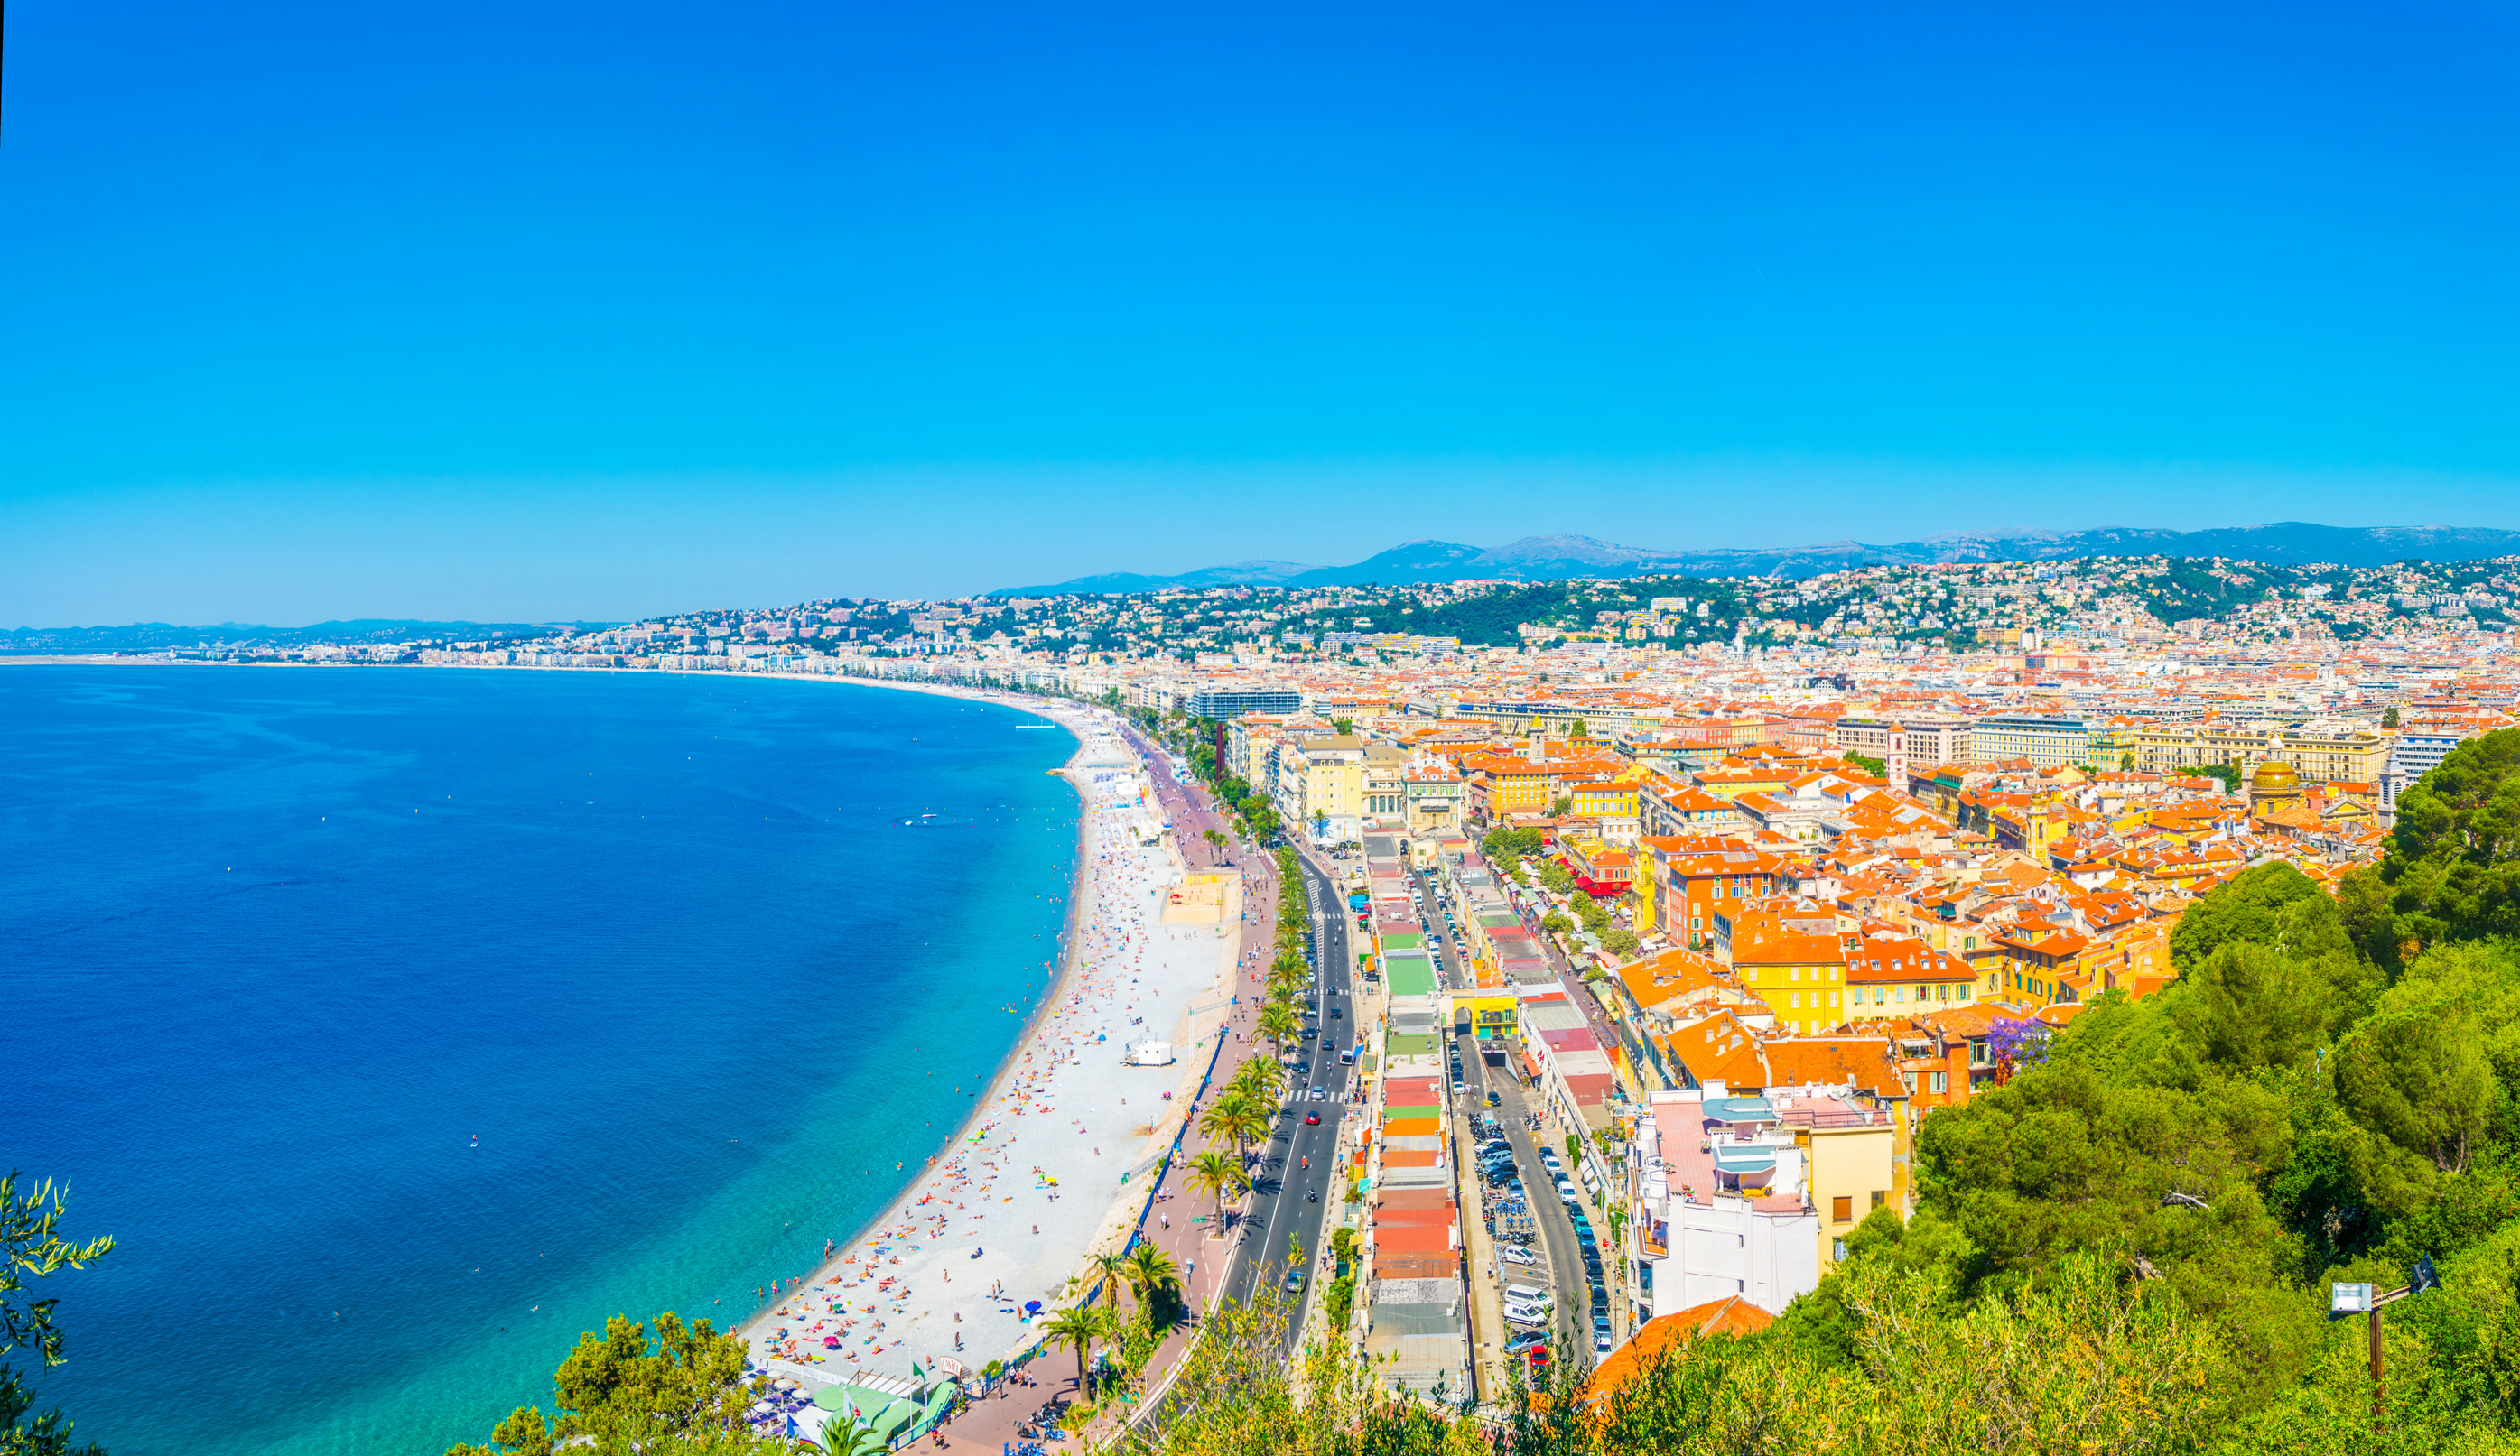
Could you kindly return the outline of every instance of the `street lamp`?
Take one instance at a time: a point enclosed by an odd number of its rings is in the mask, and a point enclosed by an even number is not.
[[[2368,1354],[2373,1384],[2371,1412],[2376,1426],[2383,1414],[2383,1372],[2381,1308],[2411,1295],[2440,1289],[2440,1280],[2430,1256],[2419,1257],[2409,1270],[2409,1285],[2380,1294],[2372,1283],[2331,1282],[2330,1322],[2363,1314],[2368,1320]]]

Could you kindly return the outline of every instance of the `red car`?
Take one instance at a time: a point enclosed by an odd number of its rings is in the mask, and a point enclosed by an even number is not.
[[[1308,1125],[1316,1125],[1321,1124],[1322,1118],[1319,1113],[1312,1113],[1307,1116],[1305,1121]]]

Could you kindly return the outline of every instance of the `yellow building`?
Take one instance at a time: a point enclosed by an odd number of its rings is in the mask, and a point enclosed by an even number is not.
[[[1809,1153],[1811,1203],[1820,1215],[1821,1266],[1824,1271],[1836,1264],[1835,1248],[1876,1207],[1905,1204],[1900,1156],[1902,1122],[1899,1109],[1881,1109],[1870,1125],[1856,1125],[1852,1119],[1815,1118],[1808,1130],[1797,1129]]]
[[[2134,732],[2141,772],[2169,773],[2204,766],[2229,764],[2248,767],[2270,760],[2289,765],[2305,782],[2374,782],[2387,762],[2393,735],[2363,731],[2340,732],[2273,732],[2212,722],[2142,728]]]
[[[1364,740],[1351,735],[1322,735],[1281,744],[1278,755],[1278,784],[1275,798],[1280,815],[1290,827],[1333,843],[1357,838],[1361,830],[1366,794],[1367,770]]]
[[[1572,815],[1585,817],[1607,818],[1617,817],[1634,818],[1639,815],[1639,797],[1636,785],[1602,781],[1574,784],[1570,792]]]
[[[1844,1004],[1844,953],[1837,936],[1778,928],[1769,930],[1746,943],[1735,939],[1729,947],[1731,961],[1742,986],[1760,997],[1776,1015],[1778,1029],[1808,1036],[1828,1030],[1847,1020]]]

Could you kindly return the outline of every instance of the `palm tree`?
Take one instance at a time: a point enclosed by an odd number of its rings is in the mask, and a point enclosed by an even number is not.
[[[1088,1257],[1087,1266],[1099,1280],[1104,1292],[1105,1302],[1116,1302],[1128,1266],[1127,1257],[1117,1251],[1105,1250]]]
[[[1273,1121],[1269,1112],[1245,1093],[1228,1089],[1209,1109],[1202,1119],[1201,1127],[1211,1140],[1230,1139],[1235,1143],[1238,1155],[1247,1161],[1250,1143],[1267,1134]]]
[[[1208,1191],[1216,1198],[1216,1220],[1221,1230],[1223,1214],[1223,1198],[1229,1188],[1238,1192],[1249,1182],[1239,1159],[1209,1149],[1195,1155],[1189,1161],[1188,1184],[1194,1191]]]
[[[1072,1346],[1077,1351],[1079,1391],[1086,1390],[1087,1363],[1094,1342],[1103,1335],[1104,1323],[1099,1312],[1080,1305],[1058,1311],[1042,1323],[1042,1332],[1056,1345]]]
[[[820,1434],[819,1444],[826,1456],[882,1456],[889,1448],[883,1437],[870,1426],[853,1419],[845,1420],[835,1418],[828,1421]]]
[[[1255,1026],[1258,1035],[1270,1040],[1282,1055],[1287,1045],[1301,1034],[1301,1021],[1291,1005],[1274,999],[1264,1007]]]
[[[1127,1258],[1128,1276],[1137,1294],[1142,1315],[1154,1294],[1178,1291],[1181,1286],[1180,1267],[1171,1257],[1150,1241],[1140,1244]]]
[[[1257,1099],[1273,1099],[1282,1090],[1288,1076],[1284,1063],[1273,1058],[1255,1057],[1244,1059],[1228,1085],[1229,1090],[1240,1090]]]

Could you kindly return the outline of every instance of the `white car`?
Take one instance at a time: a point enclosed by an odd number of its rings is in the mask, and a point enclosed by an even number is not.
[[[1515,1246],[1507,1245],[1499,1248],[1499,1257],[1507,1262],[1528,1266],[1536,1266],[1540,1260],[1528,1251]]]

